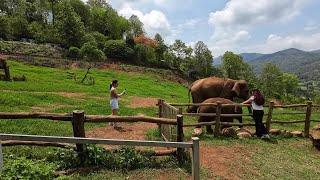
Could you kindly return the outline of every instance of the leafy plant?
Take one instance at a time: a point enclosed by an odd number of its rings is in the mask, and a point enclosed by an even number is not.
[[[54,170],[57,166],[51,163],[47,163],[42,161],[34,161],[27,159],[23,157],[20,157],[20,158],[13,159],[15,158],[9,159],[5,162],[5,166],[3,170],[2,174],[0,174],[0,178],[5,180],[22,179],[42,180],[45,179],[52,179]]]

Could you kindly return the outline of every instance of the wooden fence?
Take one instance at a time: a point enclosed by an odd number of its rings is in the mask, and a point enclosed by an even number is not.
[[[196,117],[203,116],[214,117],[214,121],[210,122],[206,122],[193,124],[183,125],[183,127],[192,127],[208,125],[215,125],[214,134],[216,136],[221,136],[221,125],[236,126],[255,126],[255,123],[242,123],[224,122],[220,122],[221,117],[231,117],[248,116],[252,116],[252,114],[222,114],[220,110],[224,107],[246,107],[251,106],[246,104],[222,104],[218,102],[216,103],[199,103],[195,104],[187,103],[165,103],[172,106],[178,108],[179,114],[186,116],[192,116]],[[271,124],[285,124],[304,123],[304,136],[309,138],[310,124],[312,122],[320,122],[320,120],[315,120],[311,118],[312,113],[318,113],[311,110],[314,108],[320,108],[320,105],[313,105],[312,102],[307,102],[307,104],[303,104],[281,105],[275,105],[273,101],[264,107],[268,107],[268,112],[265,114],[266,118],[265,124],[268,131],[271,129]],[[189,106],[216,106],[216,113],[184,113],[182,107],[186,107]],[[294,115],[297,114],[304,114],[306,119],[300,120],[282,121],[273,119],[273,115]],[[276,108],[305,108],[305,112],[282,112],[278,113],[272,112]]]
[[[39,142],[65,143],[74,143],[78,145],[91,144],[98,144],[117,145],[140,146],[166,147],[181,148],[192,148],[192,173],[193,179],[198,180],[200,179],[200,170],[199,147],[199,138],[192,138],[192,143],[188,142],[170,142],[148,141],[122,140],[110,139],[83,138],[81,137],[68,137],[46,136],[25,135],[11,134],[0,134],[0,172],[3,168],[3,158],[1,141],[13,140],[16,141]]]
[[[138,122],[155,123],[160,125],[161,129],[165,129],[171,134],[171,129],[175,128],[179,132],[175,139],[170,138],[170,141],[179,142],[183,142],[183,132],[181,123],[183,118],[181,115],[176,115],[174,120],[174,111],[163,113],[165,117],[170,117],[167,115],[171,114],[170,118],[162,118],[161,116],[158,118],[154,117],[142,116],[114,116],[92,115],[85,115],[84,111],[75,110],[72,114],[46,113],[14,113],[0,112],[0,119],[9,119],[13,120],[18,119],[32,119],[47,120],[68,121],[72,122],[73,133],[74,137],[78,137],[85,138],[85,132],[84,123],[95,123],[118,122]],[[56,143],[36,142],[38,143],[32,142],[15,141],[13,142],[6,142],[5,144],[6,146],[19,145],[25,145],[46,146],[67,147],[71,146],[64,144]],[[174,153],[176,153],[179,163],[183,161],[183,155],[184,151],[183,148],[177,148],[176,152],[171,151],[161,152],[158,154],[163,155],[168,155]],[[85,145],[76,143],[76,147],[77,151],[83,151]],[[170,132],[165,128],[169,127]],[[169,134],[163,137],[169,137]],[[179,126],[179,128],[176,127]],[[157,155],[157,153],[154,154]]]

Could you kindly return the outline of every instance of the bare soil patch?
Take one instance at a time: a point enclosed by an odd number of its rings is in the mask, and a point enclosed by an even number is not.
[[[215,177],[219,177],[225,179],[241,179],[240,175],[240,172],[244,172],[243,165],[244,164],[252,162],[250,161],[251,153],[248,151],[243,147],[235,147],[217,146],[215,147],[207,145],[203,143],[201,143],[200,148],[200,155],[201,165],[211,172],[211,175]],[[256,173],[254,172],[249,172],[252,173]]]
[[[57,92],[57,94],[63,97],[71,98],[76,97],[81,97],[85,96],[85,93],[81,93],[67,92]]]
[[[207,169],[211,174],[211,178],[216,179],[241,179],[238,172],[245,172],[253,174],[258,173],[252,169],[245,169],[245,163],[251,163],[250,157],[253,155],[253,152],[244,147],[238,146],[229,147],[223,146],[217,146],[209,145],[205,143],[201,142],[200,147],[200,161],[201,166]],[[146,136],[147,130],[153,128],[157,128],[157,125],[149,123],[120,123],[122,130],[115,130],[111,125],[110,127],[107,123],[105,127],[94,128],[86,133],[86,137],[103,138],[121,139],[134,140],[145,140]],[[103,146],[108,149],[116,148],[115,146]],[[153,148],[151,149],[158,150],[163,150],[167,148]],[[160,179],[163,177],[168,177],[161,173]],[[145,149],[139,147],[136,149]]]
[[[159,101],[155,98],[145,98],[133,96],[131,100],[131,104],[127,107],[132,108],[137,108],[152,107],[156,107],[157,101]]]
[[[69,105],[53,104],[49,105],[37,106],[32,106],[31,108],[31,112],[51,112],[55,109],[68,107],[72,107]]]

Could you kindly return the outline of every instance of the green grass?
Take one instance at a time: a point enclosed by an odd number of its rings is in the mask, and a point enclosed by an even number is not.
[[[80,79],[84,74],[86,69],[63,69],[31,66],[9,60],[12,76],[26,75],[27,82],[8,82],[0,81],[0,112],[36,112],[41,111],[63,113],[69,113],[77,109],[82,109],[88,114],[110,115],[111,111],[109,107],[109,84],[112,79],[119,79],[119,91],[127,88],[127,93],[120,101],[120,115],[132,115],[143,114],[155,117],[157,107],[139,108],[129,108],[132,97],[146,97],[161,98],[169,102],[188,102],[187,89],[178,83],[163,80],[157,75],[108,70],[93,69],[91,74],[95,79],[96,84],[92,86],[84,85],[67,78],[67,72],[75,72]],[[271,144],[254,138],[242,140],[233,138],[214,138],[210,135],[201,135],[200,140],[211,148],[222,147],[234,148],[241,147],[246,151],[244,157],[249,157],[249,163],[245,163],[244,158],[230,164],[230,169],[235,171],[240,167],[243,171],[236,172],[239,177],[245,179],[318,179],[320,172],[318,165],[320,161],[319,154],[312,146],[308,139],[275,137],[278,144]],[[44,135],[72,136],[72,127],[70,122],[61,122],[36,119],[0,120],[0,133],[14,133]],[[186,175],[184,171],[177,169],[142,169],[125,173],[103,170],[86,174],[75,174],[70,176],[60,177],[60,179],[124,179],[128,178],[145,179],[156,179],[162,175],[169,173],[173,179],[184,179],[190,175]],[[46,157],[47,153],[53,152],[56,148],[46,148],[18,146],[4,148],[4,153],[40,160]],[[286,121],[291,120],[303,120],[305,115],[275,115],[273,119]],[[304,123],[291,125],[280,125],[272,124],[272,128],[277,128],[291,130],[303,130]],[[202,166],[201,173],[202,177],[210,178],[223,179],[210,170]],[[146,132],[146,138],[152,140],[160,140],[158,129],[151,129]],[[85,124],[86,131],[106,124]],[[196,123],[196,118],[184,117],[184,124]],[[186,139],[191,139],[192,128],[186,128],[185,133]],[[273,112],[297,112],[297,111],[277,109]],[[320,119],[320,113],[312,115],[312,119]],[[252,122],[251,118],[245,118],[244,122]]]

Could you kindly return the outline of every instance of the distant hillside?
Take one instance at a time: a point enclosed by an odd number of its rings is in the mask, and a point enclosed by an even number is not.
[[[260,72],[262,67],[263,67],[263,64],[270,62],[279,66],[281,70],[297,74],[300,78],[308,80],[319,80],[320,76],[319,72],[320,66],[320,53],[312,52],[308,52],[292,48],[285,50],[281,51],[271,54],[267,54],[254,59],[248,63],[252,64],[257,72]]]
[[[281,70],[297,74],[301,79],[310,80],[314,80],[319,81],[320,77],[320,50],[317,50],[308,52],[293,48],[292,48],[281,51],[270,54],[248,53],[241,53],[242,56],[245,62],[247,62],[253,66],[256,72],[260,72],[264,64],[270,62],[279,66]],[[221,64],[221,56],[214,59],[214,65]]]

